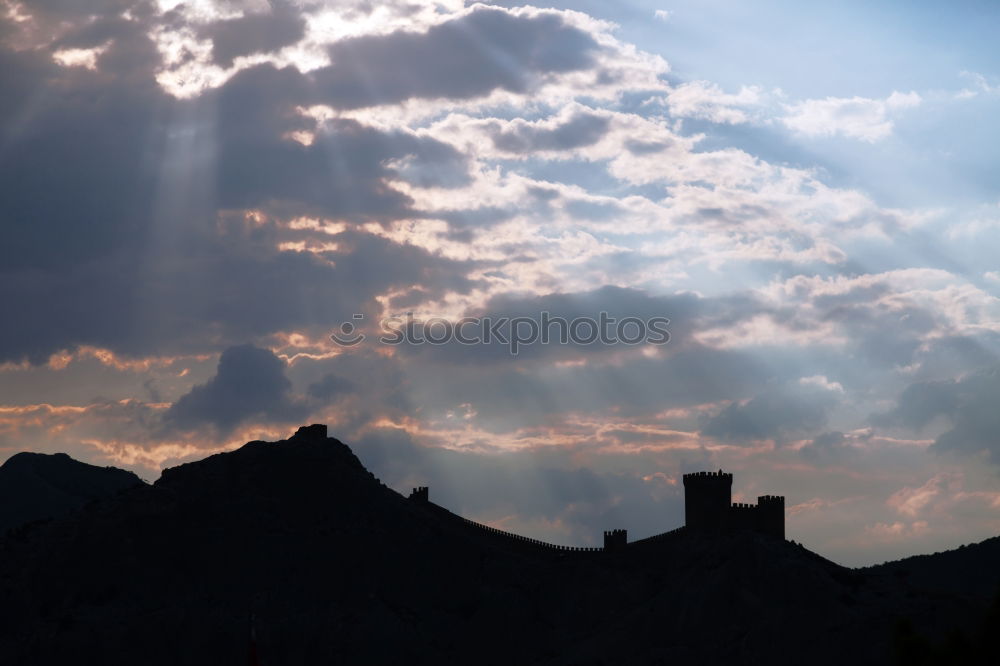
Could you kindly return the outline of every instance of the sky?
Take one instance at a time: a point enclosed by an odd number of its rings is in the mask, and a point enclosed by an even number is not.
[[[857,566],[950,548],[1000,534],[1000,160],[1000,56],[993,43],[1000,7],[991,2],[841,2],[818,7],[792,2],[556,2],[552,6],[406,1],[0,0],[0,461],[21,450],[67,453],[89,463],[125,467],[152,482],[162,469],[260,439],[284,439],[303,423],[325,423],[378,477],[397,490],[428,484],[432,500],[477,521],[561,544],[598,545],[603,529],[627,528],[633,540],[683,524],[683,473],[719,469],[734,472],[734,502],[774,493],[786,496],[786,536],[842,564]],[[667,344],[527,344],[516,355],[500,344],[388,344],[379,338],[381,320],[410,313],[415,322],[540,315],[670,319]],[[348,322],[365,340],[345,346],[330,338]]]

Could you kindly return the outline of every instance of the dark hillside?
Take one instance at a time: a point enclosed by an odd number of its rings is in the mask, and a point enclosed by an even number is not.
[[[957,594],[924,594],[893,573],[851,571],[838,566],[790,542],[751,533],[715,537],[682,530],[614,552],[563,551],[496,534],[430,503],[406,499],[377,481],[344,444],[326,436],[325,426],[310,426],[282,443],[251,442],[238,450],[167,470],[155,485],[137,487],[87,507],[84,511],[0,541],[0,664],[213,664],[245,662],[249,644],[249,614],[254,613],[259,656],[262,664],[798,664],[889,663],[893,627],[902,616],[930,637],[978,613],[977,604]]]
[[[0,468],[0,533],[32,521],[43,520],[68,514],[92,500],[113,495],[120,491],[143,483],[134,473],[110,467],[99,467],[79,462],[62,453],[51,455],[23,452],[10,457]]]

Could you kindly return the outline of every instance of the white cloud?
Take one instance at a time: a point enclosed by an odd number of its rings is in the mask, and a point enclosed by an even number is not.
[[[841,135],[873,143],[889,136],[894,128],[893,117],[903,110],[918,106],[923,99],[915,92],[901,93],[895,91],[884,100],[859,97],[813,99],[785,106],[787,113],[781,120],[790,129],[809,137]]]
[[[799,378],[799,384],[806,386],[814,386],[822,389],[839,393],[844,393],[844,388],[840,383],[831,381],[824,375],[816,375],[812,376]]]
[[[988,95],[1000,92],[1000,85],[993,85],[981,74],[975,72],[961,71],[960,76],[970,81],[971,86],[963,89],[954,95],[956,99],[967,99],[976,97],[982,94]]]
[[[911,518],[920,515],[923,511],[942,491],[952,480],[948,474],[938,474],[919,487],[905,487],[895,493],[887,500],[887,504],[898,512]]]
[[[108,48],[110,42],[106,42],[99,46],[87,49],[66,49],[55,51],[52,55],[54,61],[65,67],[75,67],[79,66],[92,70],[96,69],[97,60]]]
[[[1000,204],[980,205],[970,213],[967,219],[960,219],[954,223],[948,224],[945,230],[945,234],[951,241],[963,238],[973,238],[989,232],[995,232],[1000,230]]]
[[[673,11],[660,9],[654,12],[654,16],[655,18],[664,22],[668,22],[673,16]]]
[[[750,122],[752,114],[751,110],[764,104],[762,90],[759,86],[742,86],[738,93],[725,93],[718,85],[705,81],[692,81],[676,87],[666,96],[665,101],[671,114],[677,117],[705,119],[716,123],[739,124]]]

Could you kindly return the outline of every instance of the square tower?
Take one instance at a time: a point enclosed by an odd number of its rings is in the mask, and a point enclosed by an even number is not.
[[[716,472],[699,472],[682,475],[685,491],[685,524],[687,528],[718,530],[726,526],[731,504],[731,491],[733,475],[720,470]]]

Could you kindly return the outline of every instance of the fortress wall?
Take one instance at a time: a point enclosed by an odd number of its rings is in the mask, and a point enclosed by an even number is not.
[[[467,524],[494,536],[518,543],[537,547],[555,552],[585,552],[589,553],[596,552],[603,552],[605,549],[598,547],[582,547],[568,546],[553,544],[502,530],[462,517],[461,519]]]
[[[664,540],[685,530],[684,526],[665,532],[661,533],[631,542],[628,544],[629,548],[639,547],[656,544]]]
[[[454,514],[430,502],[428,488],[424,486],[413,488],[409,499],[421,504],[426,504],[458,519],[484,533],[515,543],[554,552],[592,553],[614,551],[655,544],[685,529],[713,530],[720,531],[749,530],[784,539],[784,496],[760,495],[756,504],[730,502],[733,474],[720,471],[716,472],[700,472],[683,475],[685,491],[685,526],[629,543],[626,530],[621,529],[604,531],[604,547],[581,547],[557,545],[495,528]]]

